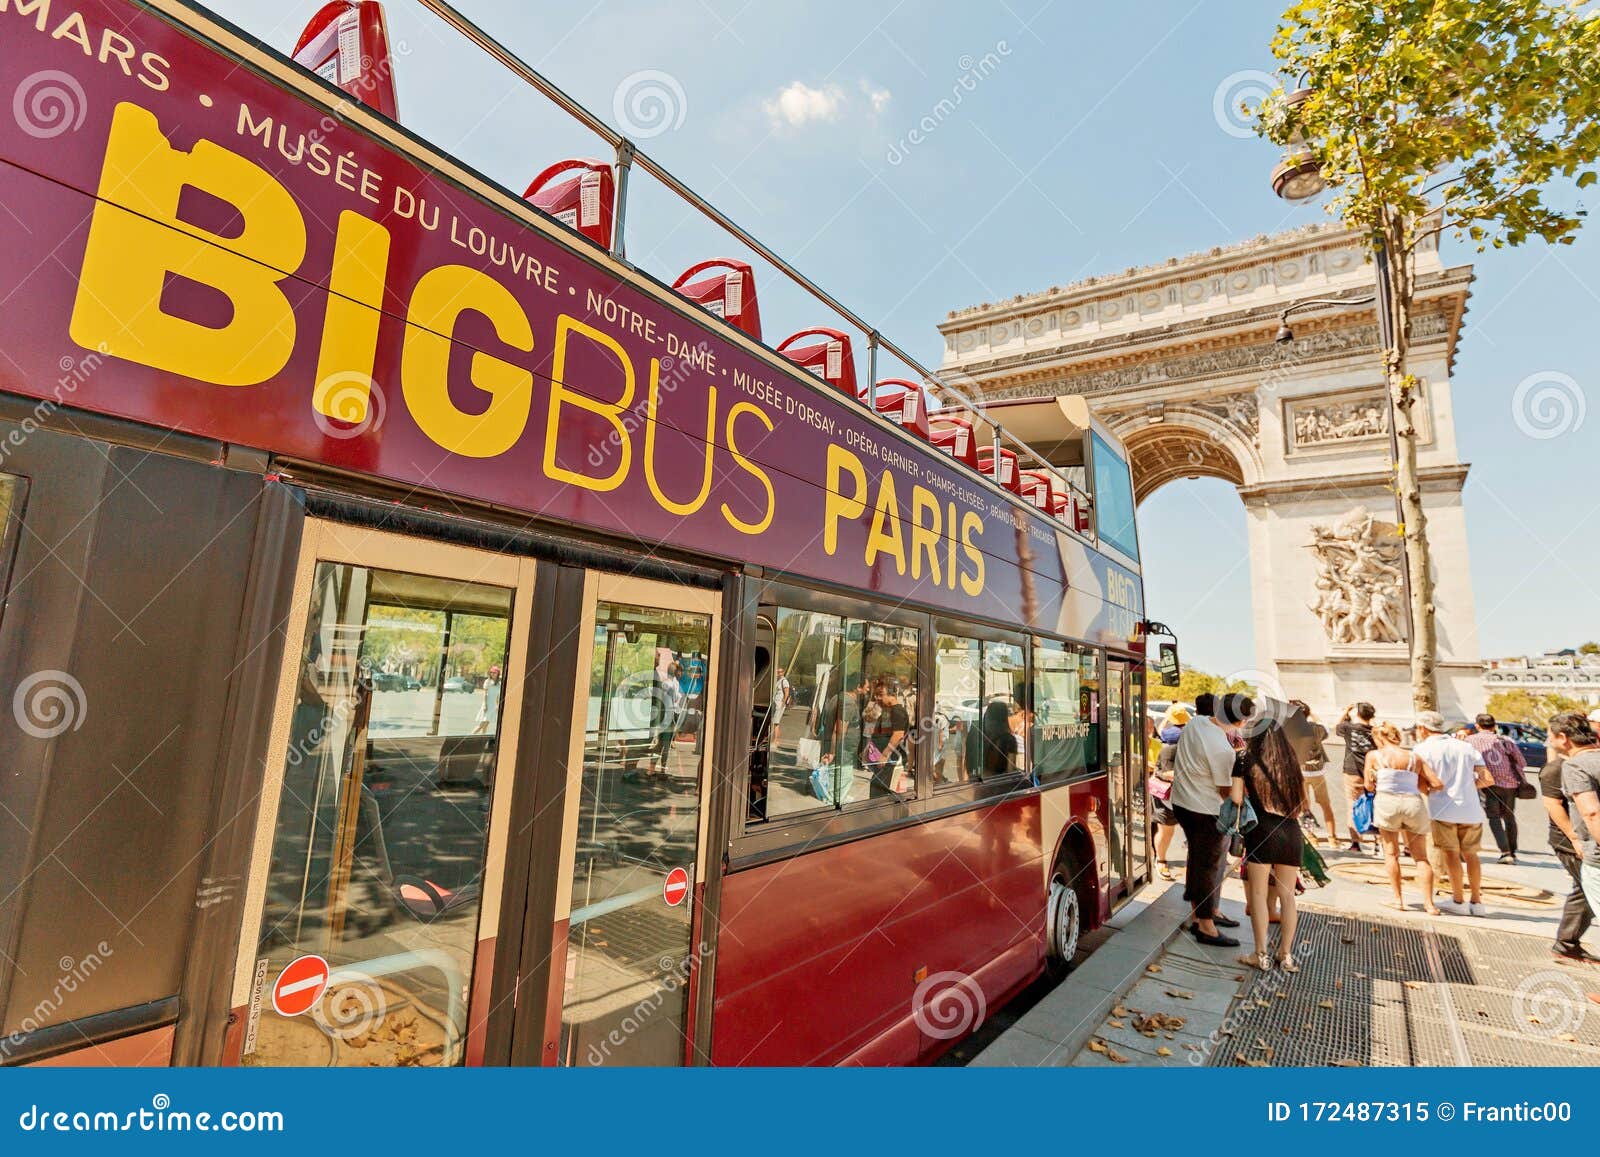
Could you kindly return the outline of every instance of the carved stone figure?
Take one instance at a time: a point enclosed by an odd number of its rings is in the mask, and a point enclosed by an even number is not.
[[[1313,524],[1311,548],[1317,559],[1316,597],[1309,607],[1319,617],[1332,644],[1401,642],[1401,543],[1392,524],[1379,521],[1363,506],[1355,509],[1334,524]]]
[[[1326,404],[1297,407],[1293,414],[1294,445],[1301,447],[1384,435],[1387,431],[1387,418],[1381,397],[1373,397]]]

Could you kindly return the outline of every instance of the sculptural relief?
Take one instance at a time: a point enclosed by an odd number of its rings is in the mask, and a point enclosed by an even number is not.
[[[1385,436],[1388,429],[1386,408],[1381,394],[1333,402],[1292,406],[1290,426],[1295,449],[1338,442]]]
[[[1365,507],[1358,507],[1334,524],[1313,524],[1311,547],[1317,561],[1316,597],[1309,607],[1320,618],[1331,644],[1396,643],[1402,640],[1401,559],[1402,544],[1392,523],[1379,522]]]

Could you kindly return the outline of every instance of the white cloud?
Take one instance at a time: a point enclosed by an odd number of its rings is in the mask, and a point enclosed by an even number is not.
[[[890,90],[875,88],[868,82],[864,80],[860,84],[861,90],[866,96],[870,103],[873,114],[880,114],[891,100]]]
[[[829,122],[838,119],[846,103],[846,95],[835,85],[823,89],[813,88],[798,79],[780,91],[775,97],[764,102],[762,106],[775,126],[798,128],[813,122]]]

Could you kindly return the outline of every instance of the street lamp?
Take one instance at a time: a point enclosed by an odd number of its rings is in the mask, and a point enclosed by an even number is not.
[[[1310,299],[1295,303],[1282,311],[1275,341],[1284,345],[1295,339],[1288,318],[1296,310],[1322,305],[1342,307],[1376,304],[1379,344],[1387,360],[1388,351],[1395,349],[1394,307],[1389,276],[1389,255],[1381,235],[1370,242],[1375,269],[1375,292],[1365,297],[1350,299]],[[1291,130],[1284,154],[1269,176],[1275,194],[1289,203],[1301,203],[1319,194],[1327,185],[1318,159],[1297,125]],[[1383,375],[1392,474],[1399,471],[1400,453],[1396,405],[1386,359]],[[1414,665],[1415,649],[1412,613],[1412,586],[1409,555],[1402,540],[1400,558],[1406,625],[1406,643]],[[1294,123],[1296,109],[1313,95],[1313,89],[1303,84],[1283,97],[1285,114]],[[1398,479],[1391,480],[1397,531],[1403,531],[1406,522]]]

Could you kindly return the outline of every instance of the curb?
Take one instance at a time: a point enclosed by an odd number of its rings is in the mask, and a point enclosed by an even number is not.
[[[1190,909],[1182,897],[1182,885],[1174,883],[1152,899],[1132,901],[1108,922],[1117,932],[1074,969],[1064,981],[968,1063],[974,1067],[1054,1067],[1068,1065],[1096,1032],[1124,992],[1143,976],[1148,965],[1158,959],[1179,932]]]

